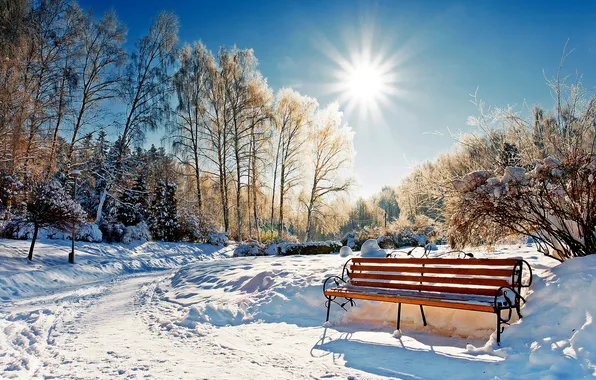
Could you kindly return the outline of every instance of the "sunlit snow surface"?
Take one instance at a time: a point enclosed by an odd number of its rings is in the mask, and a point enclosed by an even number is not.
[[[494,343],[494,314],[425,308],[429,326],[423,327],[418,307],[403,307],[401,333],[395,333],[396,305],[361,301],[346,312],[333,304],[330,323],[326,324],[322,282],[328,275],[339,274],[346,259],[337,255],[229,258],[230,252],[203,245],[152,243],[136,246],[81,244],[74,268],[66,263],[68,243],[42,242],[32,264],[25,261],[28,242],[0,240],[0,325],[0,378],[130,378],[285,379],[308,378],[322,379],[435,378],[577,378],[594,376],[596,356],[596,333],[592,320],[596,307],[596,257],[575,259],[560,266],[525,245],[501,247],[492,253],[475,252],[475,256],[523,257],[533,266],[535,277],[527,307],[521,308],[524,318],[504,330],[501,349]],[[431,254],[445,255],[445,246]]]

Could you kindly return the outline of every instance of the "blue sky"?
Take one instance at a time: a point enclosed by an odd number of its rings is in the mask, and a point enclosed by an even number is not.
[[[400,79],[397,88],[400,96],[393,96],[376,117],[364,117],[356,111],[345,115],[345,119],[354,130],[356,152],[355,173],[360,185],[354,195],[370,196],[385,184],[397,185],[415,163],[433,158],[452,147],[452,139],[433,132],[467,131],[466,117],[476,113],[468,95],[475,92],[491,106],[521,105],[524,101],[550,108],[553,103],[544,77],[554,77],[566,41],[574,51],[565,64],[565,73],[581,72],[585,84],[591,87],[596,81],[593,65],[596,57],[596,28],[592,22],[596,13],[596,2],[502,1],[280,1],[145,1],[81,0],[81,5],[99,13],[112,8],[129,27],[128,40],[133,41],[146,32],[152,18],[162,9],[173,11],[181,18],[180,41],[191,43],[200,39],[213,51],[222,45],[254,49],[262,72],[274,90],[287,86],[317,98],[323,106],[339,97],[328,89],[340,67],[327,54],[331,45],[344,57],[359,44],[361,34],[374,30],[370,48],[374,54],[396,57],[400,62],[393,70]]]

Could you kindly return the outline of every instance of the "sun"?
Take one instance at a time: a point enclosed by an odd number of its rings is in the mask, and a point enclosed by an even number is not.
[[[383,110],[388,108],[395,100],[396,96],[401,96],[403,92],[397,86],[403,81],[399,66],[400,60],[396,53],[390,54],[382,42],[375,37],[372,29],[363,29],[360,38],[349,39],[346,50],[342,53],[339,47],[326,41],[320,50],[332,60],[335,66],[332,70],[334,81],[328,85],[328,91],[336,96],[348,114],[356,111],[362,119],[383,119]]]
[[[384,83],[383,76],[379,69],[371,66],[361,66],[353,68],[346,78],[346,88],[352,98],[357,99],[363,102],[368,102],[372,101],[381,95],[384,87],[387,83]]]

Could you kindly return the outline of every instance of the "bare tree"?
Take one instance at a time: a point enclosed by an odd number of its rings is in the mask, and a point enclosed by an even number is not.
[[[302,95],[291,89],[283,88],[277,94],[277,98],[274,107],[274,114],[276,119],[277,133],[276,164],[274,168],[273,193],[275,194],[277,175],[279,169],[280,183],[279,220],[278,232],[281,237],[283,233],[284,213],[284,201],[287,193],[300,183],[300,154],[307,137],[307,130],[312,121],[317,104],[316,100]],[[273,219],[273,209],[274,195],[272,195],[272,209],[271,213]]]
[[[177,16],[171,13],[161,12],[153,22],[147,35],[137,41],[135,49],[131,55],[126,71],[124,80],[120,82],[120,96],[127,108],[125,121],[121,135],[120,158],[124,150],[130,148],[133,141],[140,142],[144,140],[144,133],[146,129],[155,130],[159,127],[169,112],[169,99],[171,84],[168,70],[175,60],[179,24]]]
[[[208,63],[201,51],[202,45],[196,43],[194,49],[187,45],[181,50],[180,59],[180,66],[173,79],[178,102],[175,112],[175,118],[171,124],[171,137],[173,150],[183,164],[192,168],[196,183],[196,193],[199,211],[202,209],[201,180],[201,164],[204,154],[202,144],[204,140],[206,117],[205,113],[206,79],[208,72]]]
[[[342,170],[349,166],[353,157],[353,132],[346,126],[341,126],[342,114],[337,103],[333,103],[317,114],[315,126],[311,130],[309,140],[313,163],[312,184],[306,205],[307,211],[307,223],[305,237],[305,242],[310,238],[314,218],[324,219],[324,209],[325,201],[330,195],[347,191],[351,183],[350,178],[342,178]]]
[[[121,79],[120,73],[116,70],[125,62],[126,56],[122,46],[125,40],[125,26],[119,22],[114,12],[106,12],[100,20],[93,20],[92,14],[85,13],[80,31],[81,53],[78,62],[80,66],[77,73],[79,85],[76,102],[75,116],[70,146],[67,155],[67,160],[70,165],[74,151],[81,129],[93,119],[93,113],[103,101],[113,98],[117,95],[116,89]],[[83,12],[80,8],[77,12]]]

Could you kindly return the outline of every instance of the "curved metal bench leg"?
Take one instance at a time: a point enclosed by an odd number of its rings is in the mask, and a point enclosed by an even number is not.
[[[422,304],[421,306],[420,304],[420,309],[423,321],[424,326],[427,326],[427,323],[423,308]]]
[[[500,310],[499,310],[496,315],[497,315],[497,344],[500,346],[501,325],[501,319]]]
[[[331,300],[328,296],[327,299],[327,309],[326,322],[329,321],[330,312]]]
[[[400,330],[400,326],[401,312],[401,303],[398,303],[398,307],[397,324],[397,330]]]

